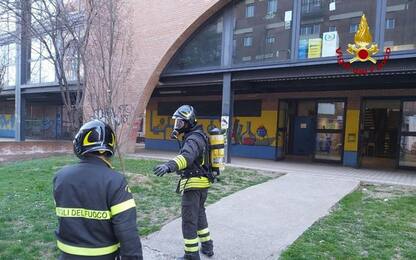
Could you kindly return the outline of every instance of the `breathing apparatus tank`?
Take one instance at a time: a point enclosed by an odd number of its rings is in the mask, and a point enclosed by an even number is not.
[[[221,130],[217,128],[213,128],[208,131],[209,136],[210,150],[210,155],[211,169],[214,175],[217,176],[225,169],[224,146],[224,136],[222,130]]]

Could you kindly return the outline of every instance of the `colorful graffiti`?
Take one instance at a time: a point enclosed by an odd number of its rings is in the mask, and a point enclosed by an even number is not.
[[[0,137],[14,137],[14,133],[15,119],[14,115],[10,114],[0,114]]]
[[[262,115],[259,117],[235,117],[233,123],[230,127],[230,129],[232,136],[232,144],[259,146],[274,146],[276,142],[277,111],[262,111]],[[146,113],[146,138],[150,139],[169,140],[169,138],[173,128],[173,121],[170,116],[158,116],[156,109]],[[197,121],[207,132],[214,127],[220,127],[220,120],[212,118],[204,118]]]
[[[235,144],[249,145],[266,146],[270,146],[275,144],[276,137],[275,136],[276,131],[273,131],[273,135],[269,135],[269,129],[275,129],[276,127],[266,123],[266,119],[262,124],[263,117],[253,118],[255,119],[242,118],[236,117],[234,121],[232,129],[232,143]],[[276,123],[276,118],[271,121]]]
[[[156,139],[169,140],[171,133],[173,129],[174,123],[170,116],[159,116],[156,111],[150,111],[150,113],[146,113],[146,138]],[[213,119],[198,119],[198,124],[202,125],[207,132],[211,129],[219,126],[219,120]]]

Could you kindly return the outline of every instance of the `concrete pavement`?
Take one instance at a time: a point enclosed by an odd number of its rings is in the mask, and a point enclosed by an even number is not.
[[[358,187],[361,182],[392,184],[416,186],[416,174],[410,171],[357,169],[333,165],[304,163],[284,162],[243,158],[233,158],[232,164],[227,167],[237,167],[282,173],[286,175],[265,183],[241,191],[225,198],[207,208],[208,219],[212,236],[214,241],[216,254],[213,259],[245,259],[249,260],[266,259],[277,259],[281,252],[294,241],[315,222],[329,213],[331,209],[338,201]],[[181,233],[181,221],[177,219],[163,227],[161,231],[152,234],[143,240],[145,259],[172,259],[183,254],[183,245]],[[138,154],[130,155],[134,157],[165,160],[173,157],[175,153],[169,152],[141,150]]]
[[[265,183],[248,188],[225,198],[207,208],[207,212],[210,229],[214,242],[216,255],[211,259],[245,259],[249,260],[266,259],[276,259],[281,252],[294,241],[317,220],[328,214],[332,206],[349,193],[359,186],[359,182],[352,180],[337,180],[330,178],[323,178],[319,176],[310,176],[306,174],[299,174],[295,175],[286,175]],[[152,234],[142,240],[144,247],[145,259],[172,259],[183,254],[183,245],[181,233],[181,219],[177,219],[163,227],[161,231]]]
[[[215,248],[215,259],[222,259],[226,260],[237,259],[257,260],[262,259],[276,259],[283,249],[291,244],[316,221],[328,214],[332,206],[349,193],[359,186],[359,181],[343,180],[341,181],[314,176],[300,175],[286,175],[273,180],[241,191],[225,198],[207,208],[208,221]],[[183,245],[181,231],[181,219],[177,219],[163,227],[161,231],[157,232],[142,240],[145,250],[145,259],[172,259],[183,254]]]
[[[340,165],[335,165],[319,163],[311,163],[288,161],[278,161],[257,159],[233,157],[231,164],[227,165],[227,167],[235,167],[262,170],[267,171],[284,172],[288,174],[305,174],[319,176],[330,178],[353,180],[371,183],[376,183],[400,185],[416,186],[416,171],[396,170],[392,170],[359,169],[348,167],[344,167]],[[129,155],[133,157],[153,159],[166,160],[171,158],[177,154],[173,152],[139,149],[138,149],[136,154]]]

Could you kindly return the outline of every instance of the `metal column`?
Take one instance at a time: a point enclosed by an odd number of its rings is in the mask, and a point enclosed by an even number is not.
[[[231,163],[231,130],[230,128],[232,120],[233,108],[233,96],[234,94],[232,90],[231,81],[231,73],[224,73],[223,75],[223,79],[222,102],[222,121],[224,119],[228,121],[228,128],[226,134],[225,155],[225,159],[227,163]]]
[[[222,115],[221,119],[222,127],[224,123],[223,120],[227,120],[227,125],[225,149],[225,161],[230,164],[231,160],[231,126],[233,111],[233,94],[231,81],[232,73],[224,73],[223,76],[222,101]],[[231,67],[232,63],[233,41],[233,26],[234,18],[232,8],[229,8],[224,14],[223,18],[223,22],[222,55],[221,65],[223,68],[227,68]]]
[[[16,71],[15,94],[15,139],[18,143],[25,140],[24,131],[24,127],[23,125],[24,119],[25,103],[22,97],[21,92],[21,75],[22,53],[22,42],[16,42]],[[22,26],[20,23],[17,27],[17,32],[22,34]]]
[[[28,69],[28,50],[30,50],[30,43],[31,39],[29,31],[30,21],[30,2],[24,2],[23,10],[25,18],[18,22],[16,30],[19,35],[20,33],[21,40],[17,43],[16,74],[15,99],[15,140],[19,142],[25,141],[25,120],[26,102],[25,98],[21,92],[21,88],[22,84],[26,83],[27,79]]]

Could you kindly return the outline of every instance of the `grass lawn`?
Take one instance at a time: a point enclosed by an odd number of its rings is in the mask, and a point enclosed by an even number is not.
[[[0,259],[56,259],[58,252],[55,245],[54,231],[57,225],[52,194],[52,179],[55,172],[65,165],[78,161],[73,157],[55,157],[0,165]],[[125,164],[130,187],[134,195],[137,205],[139,230],[142,236],[158,230],[166,223],[180,216],[180,196],[175,193],[176,186],[178,177],[174,174],[169,174],[161,178],[152,175],[152,169],[159,162],[148,160],[138,160],[128,159]],[[220,181],[211,188],[208,203],[212,203],[239,190],[264,182],[273,178],[252,171],[232,169],[227,169],[223,174]]]
[[[380,186],[364,185],[358,190],[345,197],[336,207],[330,215],[317,222],[309,229],[282,254],[281,259],[398,259],[416,259],[416,188],[393,186]]]

